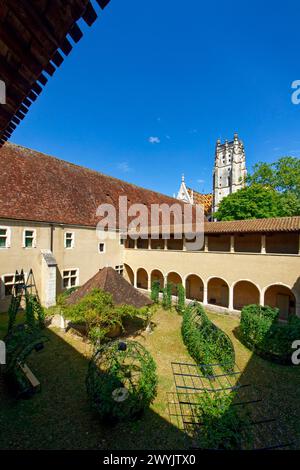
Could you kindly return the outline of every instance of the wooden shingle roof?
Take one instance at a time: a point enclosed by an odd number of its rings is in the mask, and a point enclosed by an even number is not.
[[[56,68],[60,66],[73,47],[72,43],[76,43],[82,38],[83,34],[77,23],[82,18],[90,27],[97,18],[97,14],[89,0],[0,0],[0,80],[6,85],[6,104],[0,104],[0,146],[9,138],[16,127],[25,116],[31,104],[35,101],[50,77],[55,73]],[[97,0],[98,5],[103,9],[111,0]]]

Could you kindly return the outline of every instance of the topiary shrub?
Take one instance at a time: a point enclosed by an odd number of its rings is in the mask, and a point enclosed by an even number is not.
[[[300,319],[295,316],[291,316],[286,323],[279,322],[279,309],[266,306],[250,305],[242,308],[240,324],[240,329],[242,340],[246,346],[253,350],[259,355],[266,359],[283,364],[291,364],[291,358],[294,351],[292,348],[292,343],[300,338]]]
[[[185,307],[185,299],[186,301],[185,289],[182,284],[178,284],[180,285],[177,285],[177,304],[176,308],[177,312],[183,314]]]
[[[126,341],[126,343],[118,341],[114,341],[101,347],[96,351],[89,364],[86,382],[87,392],[93,407],[97,412],[103,421],[122,421],[137,418],[144,409],[148,407],[155,397],[157,384],[156,365],[150,353],[140,344],[134,341]]]
[[[213,374],[213,371],[209,364],[220,363],[225,371],[230,372],[233,370],[235,363],[235,354],[233,345],[229,337],[220,329],[209,320],[202,306],[197,303],[192,304],[194,305],[190,305],[184,310],[182,326],[182,336],[189,353],[198,365],[202,365],[201,368],[204,374],[208,376]]]
[[[234,405],[234,401],[236,397],[236,392],[232,392],[228,393],[223,391],[213,392],[203,391],[197,398],[197,405],[195,408],[195,414],[198,418],[201,425],[196,430],[198,439],[201,449],[218,450],[240,450],[245,447],[248,449],[252,447],[254,443],[251,422],[251,418],[248,411],[243,407]]]
[[[159,298],[160,286],[160,282],[156,280],[157,281],[153,281],[151,288],[151,299],[155,304],[159,303]]]
[[[163,309],[168,310],[172,308],[172,292],[173,286],[171,283],[167,283],[163,290],[163,294],[162,305]]]

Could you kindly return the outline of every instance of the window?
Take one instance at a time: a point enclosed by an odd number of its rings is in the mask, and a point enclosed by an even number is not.
[[[77,269],[64,270],[63,273],[63,288],[65,288],[67,289],[78,285],[78,269],[76,268]]]
[[[105,251],[105,244],[104,242],[100,242],[98,246],[99,253],[104,253]]]
[[[6,248],[10,247],[10,229],[7,227],[0,227],[0,248]]]
[[[124,245],[125,239],[121,237],[120,238],[120,245]]]
[[[70,249],[74,247],[74,242],[75,236],[73,232],[66,232],[65,234],[64,245],[66,249]]]
[[[123,271],[124,271],[123,265],[119,265],[115,267],[115,270],[121,275],[123,275]]]
[[[14,283],[14,275],[4,275],[3,278],[4,289],[3,292],[4,297],[6,297],[12,295],[12,291]]]
[[[36,245],[36,237],[35,230],[31,229],[25,229],[23,233],[23,247],[26,248],[34,248]]]

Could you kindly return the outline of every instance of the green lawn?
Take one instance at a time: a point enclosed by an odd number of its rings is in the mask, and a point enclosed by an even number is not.
[[[90,408],[85,389],[85,379],[90,349],[88,345],[68,334],[64,335],[52,329],[45,331],[50,340],[41,353],[32,353],[28,363],[42,384],[42,392],[29,400],[16,401],[8,396],[0,379],[0,448],[21,449],[180,449],[188,448],[191,444],[190,439],[171,422],[168,414],[167,393],[175,390],[170,361],[192,362],[182,342],[180,332],[181,318],[177,313],[158,310],[153,320],[157,324],[152,334],[131,334],[131,338],[137,339],[151,352],[157,364],[159,382],[157,398],[152,406],[139,421],[114,426],[103,426]],[[269,363],[255,356],[242,345],[237,337],[237,328],[239,321],[234,317],[209,313],[209,317],[231,337],[234,343],[239,368],[243,371],[244,380],[255,383],[261,390],[266,401],[268,413],[287,416],[290,423],[288,433],[297,443],[296,447],[300,448],[300,402],[299,398],[300,380],[300,367],[285,367]],[[5,331],[6,315],[1,314],[0,319],[0,337]]]

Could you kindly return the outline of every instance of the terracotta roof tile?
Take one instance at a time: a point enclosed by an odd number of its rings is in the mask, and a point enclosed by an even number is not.
[[[205,225],[205,233],[209,234],[212,233],[236,233],[281,232],[294,232],[300,231],[300,216],[296,216],[294,217],[268,218],[264,219],[254,219],[234,221],[206,222]]]
[[[180,203],[183,207],[184,203],[168,196],[136,186],[126,182],[80,166],[10,143],[5,143],[0,150],[1,171],[0,176],[0,217],[34,221],[53,222],[73,225],[96,226],[100,219],[96,215],[96,210],[99,205],[105,203],[113,204],[117,209],[119,204],[119,196],[127,196],[128,204],[141,203],[147,205],[165,203],[169,205]]]

